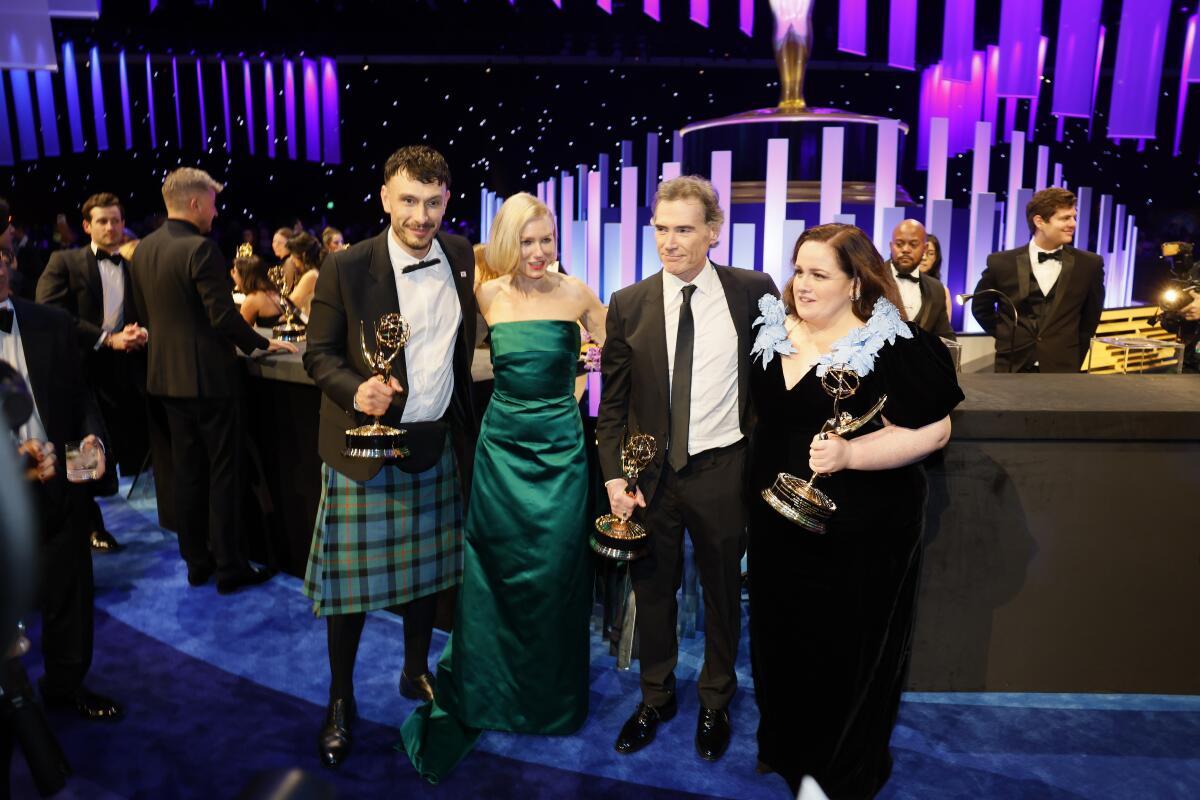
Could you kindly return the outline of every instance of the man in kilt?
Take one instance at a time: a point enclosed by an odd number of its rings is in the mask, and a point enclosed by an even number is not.
[[[385,608],[404,614],[404,664],[399,683],[400,694],[411,699],[432,700],[434,676],[427,669],[437,593],[460,583],[463,561],[463,520],[476,428],[471,391],[470,363],[475,337],[474,260],[470,244],[462,237],[438,232],[450,195],[450,170],[441,154],[426,146],[402,147],[386,161],[380,196],[391,225],[381,234],[328,256],[321,267],[312,303],[303,365],[322,392],[319,433],[324,483],[304,587],[317,615],[326,619],[331,676],[330,701],[319,737],[319,755],[325,766],[336,766],[348,755],[355,712],[353,670],[366,612]],[[344,457],[345,431],[367,422],[367,415],[382,416],[382,423],[404,429],[410,456],[399,460]],[[361,350],[360,329],[373,350],[375,324],[385,313],[402,313],[411,328],[410,338],[393,363],[389,382],[374,378]]]

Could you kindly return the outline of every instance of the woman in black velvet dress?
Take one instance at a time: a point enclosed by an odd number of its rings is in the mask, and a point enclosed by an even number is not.
[[[897,287],[869,239],[854,225],[822,225],[804,232],[792,253],[795,270],[776,306],[765,298],[750,387],[759,413],[750,460],[749,620],[754,683],[761,719],[758,734],[760,764],[784,777],[795,794],[804,775],[812,775],[831,798],[872,798],[888,780],[892,762],[888,746],[909,664],[922,546],[925,480],[920,460],[945,445],[950,433],[949,411],[962,399],[951,358],[939,339],[903,320]],[[760,496],[782,471],[807,479],[814,470],[823,474],[816,485],[838,505],[823,535],[809,532],[776,513]],[[820,380],[829,365],[848,366],[862,376],[857,394],[841,402],[841,409],[859,417],[886,393],[882,414],[848,438],[817,436],[833,405]]]

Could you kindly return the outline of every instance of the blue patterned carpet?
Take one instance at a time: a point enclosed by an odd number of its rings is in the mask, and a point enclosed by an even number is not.
[[[189,588],[173,537],[157,528],[152,501],[113,499],[104,506],[109,527],[127,547],[121,554],[96,557],[96,658],[88,684],[123,701],[127,716],[115,725],[88,724],[60,712],[50,718],[77,773],[61,798],[229,798],[263,771],[295,766],[309,770],[346,798],[402,797],[561,798],[787,798],[790,792],[779,778],[754,773],[756,712],[744,641],[739,666],[740,691],[731,710],[736,734],[728,754],[717,765],[701,761],[692,748],[701,640],[685,640],[680,662],[681,712],[646,751],[624,758],[611,750],[616,731],[638,700],[636,673],[615,671],[607,646],[595,641],[591,670],[591,716],[581,733],[562,738],[485,734],[475,752],[438,788],[422,783],[405,757],[393,751],[398,725],[414,706],[395,691],[402,655],[401,621],[387,615],[372,616],[364,634],[355,681],[360,713],[353,756],[336,773],[319,768],[313,751],[328,686],[323,624],[312,616],[297,579],[280,576],[263,588],[221,598],[213,587]],[[1200,698],[1160,696],[909,694],[892,742],[897,764],[885,798],[1200,798]],[[20,756],[13,763],[15,797],[36,797]],[[35,656],[27,659],[32,678],[41,672]]]

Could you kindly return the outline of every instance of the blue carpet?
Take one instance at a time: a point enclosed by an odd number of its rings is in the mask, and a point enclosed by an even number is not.
[[[756,712],[744,641],[739,665],[740,690],[731,709],[735,732],[730,751],[717,765],[704,762],[694,752],[695,689],[702,653],[702,639],[683,640],[679,672],[681,711],[646,751],[623,758],[612,751],[612,739],[638,700],[637,673],[616,671],[606,645],[595,639],[591,667],[591,713],[583,730],[570,737],[536,737],[486,733],[472,755],[438,788],[422,783],[405,757],[393,751],[398,726],[415,705],[399,697],[395,684],[402,661],[402,622],[387,614],[372,615],[365,630],[355,679],[360,715],[353,757],[337,772],[319,770],[313,751],[329,682],[322,623],[312,616],[297,579],[280,576],[262,588],[220,598],[213,587],[188,588],[174,538],[156,526],[152,500],[128,502],[116,497],[105,504],[105,520],[127,549],[117,555],[96,557],[96,659],[88,684],[125,702],[126,719],[110,725],[88,724],[62,713],[51,718],[76,772],[65,798],[228,798],[263,770],[297,766],[313,771],[346,798],[428,796],[438,797],[785,798],[790,794],[781,779],[754,773]],[[967,694],[907,694],[893,740],[896,767],[884,798],[1188,798],[1200,796],[1200,698],[1151,696]],[[35,796],[19,756],[14,762],[14,797]],[[30,674],[36,677],[41,665],[29,658]],[[446,637],[437,635],[433,649],[440,651]]]

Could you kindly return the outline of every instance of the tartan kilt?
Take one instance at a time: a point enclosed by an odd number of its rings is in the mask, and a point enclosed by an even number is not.
[[[453,446],[448,441],[438,462],[428,470],[413,475],[386,463],[377,475],[365,482],[354,481],[326,465],[322,465],[322,491],[304,583],[304,592],[313,602],[313,611],[318,617],[363,612],[402,604],[461,583],[463,565],[463,501]]]

